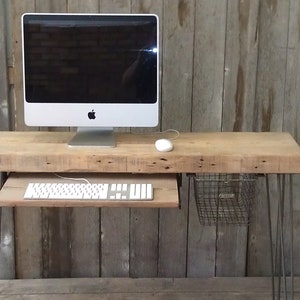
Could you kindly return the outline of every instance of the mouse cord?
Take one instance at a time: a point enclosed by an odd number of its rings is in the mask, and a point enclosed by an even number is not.
[[[180,132],[178,130],[174,129],[167,129],[165,130],[157,133],[163,133],[172,132],[176,133],[176,136],[174,137],[169,138],[172,140],[173,140],[177,139],[180,135]]]
[[[78,181],[83,181],[89,184],[91,183],[87,180],[89,179],[83,178],[67,177],[59,175],[60,174],[54,173],[53,173],[55,176],[61,179],[67,180]]]

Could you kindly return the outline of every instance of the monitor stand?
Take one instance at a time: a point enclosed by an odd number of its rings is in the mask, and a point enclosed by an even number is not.
[[[113,128],[99,128],[79,127],[76,134],[69,142],[68,145],[71,147],[101,147],[110,148],[115,147],[115,140],[114,135]]]

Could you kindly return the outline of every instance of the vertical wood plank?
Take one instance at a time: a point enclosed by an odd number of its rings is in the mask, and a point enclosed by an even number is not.
[[[7,43],[9,40],[7,36],[7,25],[10,20],[8,16],[6,16],[7,9],[7,5],[4,1],[0,1],[0,71],[1,69],[0,76],[0,130],[9,130],[8,109],[8,79],[7,56],[7,50],[6,52]]]
[[[101,250],[100,248],[101,255],[101,276],[108,277],[129,277],[129,266],[130,256],[129,252],[130,236],[129,231],[130,217],[130,209],[126,208],[120,208],[116,209],[110,208],[101,208]],[[131,1],[127,0],[100,0],[100,12],[105,13],[130,13],[131,9]]]
[[[190,188],[190,193],[191,193],[189,206],[188,243],[187,270],[187,277],[211,277],[215,276],[215,259],[216,237],[216,230],[215,226],[206,226],[200,225],[198,217],[197,210],[194,193],[193,184],[191,181]]]
[[[15,278],[15,264],[14,253],[15,255],[14,248],[14,235],[13,212],[13,208],[8,208],[0,207],[0,267],[1,265],[0,272],[0,279],[11,279]],[[0,189],[1,189],[7,177],[5,173],[0,172]]]
[[[36,12],[45,13],[57,12],[57,13],[66,11],[66,1],[56,0],[35,0]]]
[[[130,277],[157,277],[158,244],[158,209],[142,209],[131,209],[130,222]]]
[[[163,33],[162,44],[163,49],[162,92],[162,107],[161,112],[163,129],[173,128],[180,130],[190,130],[191,126],[191,99],[192,95],[193,45],[194,15],[194,1],[174,1],[164,0],[163,28],[162,35]]]
[[[259,0],[249,1],[243,1],[236,0],[228,2],[226,33],[226,40],[224,78],[224,91],[223,104],[222,127],[222,131],[251,131],[253,127],[253,115],[255,100],[255,91],[257,67],[258,51]]]
[[[0,1],[0,71],[1,69],[0,76],[0,130],[9,130],[8,109],[8,78],[7,57],[7,53],[6,49],[7,45],[10,41],[7,36],[7,28],[9,20],[9,16],[7,16],[8,9],[7,5],[4,1]],[[15,277],[14,241],[13,208],[0,208],[0,279],[10,279]],[[0,172],[0,190],[5,180],[6,174]]]
[[[15,210],[15,222],[16,264],[16,277],[20,279],[33,278],[41,278],[43,273],[42,248],[42,225],[41,208],[19,208]]]
[[[288,131],[292,134],[299,144],[300,139],[300,135],[299,131],[300,125],[300,120],[299,116],[300,104],[298,100],[298,96],[300,93],[300,57],[299,53],[300,47],[299,25],[300,9],[300,5],[299,1],[295,0],[290,0],[290,11],[289,24],[288,37],[287,58],[286,81],[284,99],[284,119],[283,130]]]
[[[15,256],[14,245],[15,247],[14,239],[14,235],[13,212],[13,208],[0,208],[0,267],[1,265],[0,272],[0,279],[15,279]],[[1,180],[1,174],[0,176],[0,182]]]
[[[281,1],[260,1],[259,35],[258,62],[255,109],[253,115],[254,131],[281,131],[283,127],[283,114],[285,103],[285,91],[287,60],[288,34],[289,28],[290,0],[285,0]],[[269,255],[269,240],[267,235],[268,221],[266,217],[266,203],[265,192],[261,192],[259,200],[256,209],[256,223],[252,226],[250,223],[249,234],[248,265],[248,275],[253,276],[270,273],[270,264],[267,255]],[[271,207],[273,226],[272,230],[274,236],[276,229],[277,208],[278,192],[276,185],[276,178],[271,177],[270,183],[271,191]],[[260,189],[266,189],[262,185]]]
[[[260,1],[259,39],[259,54],[257,75],[256,96],[255,110],[253,115],[254,119],[254,131],[281,131],[283,127],[283,117],[284,97],[287,57],[288,24],[289,20],[289,0],[277,1],[271,1]]]
[[[247,274],[249,276],[271,276],[271,264],[269,232],[267,208],[267,199],[265,179],[264,177],[259,178],[258,185],[258,190],[257,192],[259,196],[253,209],[250,226],[249,227],[248,241]],[[270,194],[272,215],[271,223],[275,224],[276,209],[276,205],[278,192],[274,189],[272,189]],[[270,186],[274,186],[276,179],[273,175],[269,176]],[[275,232],[273,225],[273,237],[275,237],[276,230]],[[274,239],[272,244],[275,244]]]
[[[287,54],[287,61],[284,104],[284,110],[283,131],[287,131],[291,133],[297,142],[299,143],[300,139],[299,130],[300,132],[300,120],[299,116],[300,104],[298,99],[300,91],[300,38],[299,32],[300,4],[298,0],[290,0],[289,19],[288,41]],[[299,204],[300,202],[300,185],[299,187],[300,178],[299,174],[293,175],[293,191],[294,201],[293,200],[294,207],[294,238],[296,239],[294,243],[294,251],[296,258],[293,265],[295,274],[300,274],[300,260],[297,253],[300,253],[300,246],[298,237],[300,234],[300,216],[299,212],[300,208]],[[290,252],[290,235],[287,230],[285,236],[287,245],[286,250]],[[287,219],[285,220],[291,220],[291,217],[289,213],[289,206],[287,205],[285,209]],[[287,260],[287,272],[290,273],[290,260]],[[288,181],[286,188],[289,189],[289,183]],[[290,222],[286,221],[286,225],[288,226]]]
[[[191,0],[189,1],[164,1],[162,25],[162,54],[163,58],[162,81],[162,114],[161,125],[162,129],[173,128],[182,131],[190,131],[191,118],[192,94],[193,58],[194,13],[195,1]],[[186,259],[188,218],[189,184],[189,179],[184,176],[180,193],[181,201],[181,210],[175,209],[174,210],[164,209],[160,209],[159,230],[159,251],[158,276],[181,277],[186,276]]]
[[[12,20],[12,25],[13,45],[14,43],[13,52],[14,61],[13,70],[13,91],[15,102],[15,106],[11,108],[15,111],[15,117],[14,130],[29,130],[32,128],[25,126],[24,119],[23,90],[22,75],[22,50],[21,27],[21,17],[23,13],[28,12],[35,12],[35,0],[27,0],[21,1],[11,0]]]
[[[42,237],[41,230],[42,224],[40,208],[27,209],[29,208],[15,208],[15,236],[16,246],[15,250],[16,256],[16,274],[17,278],[40,278],[42,275],[42,249],[41,241]],[[23,95],[22,72],[21,39],[21,15],[26,12],[35,12],[35,1],[31,0],[19,1],[12,0],[11,3],[12,33],[13,39],[13,55],[14,59],[13,72],[13,93],[15,106],[10,108],[14,110],[14,128],[17,130],[30,130],[24,125]]]
[[[70,249],[70,215],[73,211],[70,209],[64,209],[41,208],[41,220],[42,224],[41,228],[42,232],[42,277],[69,277],[70,275],[71,260]],[[54,0],[44,0],[46,1],[35,0],[35,8],[36,12],[65,12],[67,8],[65,2]],[[60,130],[56,128],[41,128],[41,130]]]
[[[71,223],[70,234],[71,267],[70,276],[73,277],[98,277],[100,274],[100,259],[99,250],[100,244],[99,213],[99,209],[93,208],[74,208],[71,212],[70,225]]]
[[[226,20],[227,1],[210,0],[196,1],[195,25],[194,66],[193,91],[192,125],[193,131],[220,131],[222,118],[222,97],[223,97],[225,46]]]
[[[245,276],[246,272],[247,245],[247,225],[240,226],[234,225],[219,225],[217,231],[216,254],[216,267],[215,276]]]
[[[119,208],[115,208],[111,209],[107,208],[101,210],[101,276],[106,277],[129,277],[129,240],[130,238],[129,233],[129,209]]]
[[[129,13],[131,9],[131,0],[99,0],[100,2],[100,11],[106,13]]]
[[[252,121],[255,99],[255,87],[256,77],[257,55],[258,51],[256,35],[256,29],[258,25],[258,13],[259,1],[237,1],[228,1],[227,12],[225,53],[224,86],[222,124],[222,131],[251,131],[253,126]],[[248,226],[226,225],[218,225],[216,249],[216,276],[244,276],[246,272]]]
[[[70,277],[71,273],[70,238],[70,233],[71,219],[70,215],[72,210],[56,208],[51,209],[42,209],[42,253],[43,277],[47,278],[66,277]]]
[[[186,277],[187,257],[187,246],[188,242],[187,238],[188,218],[189,190],[188,191],[189,183],[189,179],[185,175],[182,180],[182,185],[180,188],[180,193],[181,209],[160,209],[159,220],[159,247],[158,270],[158,277]]]
[[[87,0],[83,1],[75,0],[68,0],[67,11],[70,13],[98,13],[99,11],[99,0]]]
[[[204,1],[196,1],[195,24],[194,62],[193,93],[193,104],[191,112],[192,116],[192,131],[220,131],[222,118],[222,103],[224,79],[225,42],[227,1],[212,1],[206,0]],[[188,258],[188,276],[215,276],[215,252],[216,228],[213,226],[203,226],[199,224],[198,217],[194,203],[194,199],[192,199],[189,209],[189,235]]]
[[[43,13],[61,13],[66,12],[67,8],[66,1],[56,0],[36,0],[36,5],[35,3],[36,8],[36,12]],[[67,131],[71,129],[68,127],[40,127],[39,130],[42,131]]]

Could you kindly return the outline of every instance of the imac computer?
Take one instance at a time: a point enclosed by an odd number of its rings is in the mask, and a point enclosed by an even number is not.
[[[113,127],[157,127],[159,116],[159,31],[158,16],[151,14],[95,14],[27,13],[22,16],[23,87],[24,91],[24,114],[26,126],[68,126],[78,128],[75,138],[70,142],[70,146],[114,146]]]

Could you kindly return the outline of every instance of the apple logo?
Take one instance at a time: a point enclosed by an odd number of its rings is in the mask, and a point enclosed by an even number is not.
[[[91,119],[95,119],[96,118],[95,111],[93,110],[89,112],[88,113],[88,118]]]

